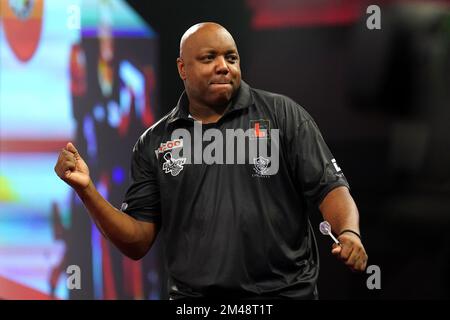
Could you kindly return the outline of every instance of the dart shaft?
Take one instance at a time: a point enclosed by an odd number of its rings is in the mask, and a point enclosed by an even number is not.
[[[336,244],[341,244],[339,242],[334,235],[330,232],[329,233],[330,237],[333,239]]]

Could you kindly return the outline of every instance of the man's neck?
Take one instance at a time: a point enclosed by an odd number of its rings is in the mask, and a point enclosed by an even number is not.
[[[203,124],[214,123],[218,122],[220,118],[224,115],[231,105],[233,103],[230,101],[227,105],[219,106],[209,106],[201,104],[189,103],[189,112],[192,117],[196,120],[201,121]]]

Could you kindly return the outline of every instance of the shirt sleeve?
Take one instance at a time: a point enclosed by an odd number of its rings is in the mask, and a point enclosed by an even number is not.
[[[125,213],[140,221],[160,223],[160,211],[161,213],[159,183],[155,172],[151,157],[151,149],[149,145],[145,143],[146,139],[143,135],[134,146],[131,163],[131,182],[126,193],[124,201],[121,210]]]
[[[296,127],[292,143],[293,149],[294,173],[296,180],[301,186],[302,191],[306,199],[310,201],[313,205],[318,206],[329,192],[333,189],[340,186],[345,186],[349,189],[349,184],[325,142],[315,122],[311,119],[304,120]]]

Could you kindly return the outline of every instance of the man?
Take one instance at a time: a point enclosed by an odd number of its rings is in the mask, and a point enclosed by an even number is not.
[[[120,211],[114,208],[97,192],[89,176],[89,169],[71,142],[61,151],[55,170],[59,177],[75,189],[102,233],[125,254],[134,259],[140,259],[148,252],[161,228],[169,275],[170,298],[231,296],[241,298],[317,298],[318,255],[315,240],[308,220],[308,207],[318,207],[337,235],[341,245],[333,245],[332,252],[354,271],[365,271],[367,256],[359,236],[359,217],[357,208],[349,192],[347,181],[327,147],[314,121],[306,111],[287,97],[250,88],[241,78],[239,55],[234,40],[227,30],[215,23],[200,23],[187,30],[180,42],[180,56],[177,60],[179,74],[185,85],[185,90],[175,108],[143,134],[134,147],[132,163],[132,181]],[[240,137],[242,144],[234,144]]]

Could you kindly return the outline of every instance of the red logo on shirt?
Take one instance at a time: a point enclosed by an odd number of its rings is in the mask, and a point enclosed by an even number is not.
[[[183,147],[183,140],[181,139],[177,139],[169,141],[168,141],[164,143],[161,143],[159,148],[155,150],[156,157],[158,158],[159,154],[163,153],[170,150]]]
[[[250,121],[250,125],[251,131],[250,138],[257,139],[267,139],[269,136],[270,125],[270,121],[268,120],[252,120]]]

